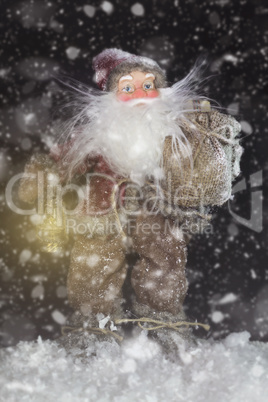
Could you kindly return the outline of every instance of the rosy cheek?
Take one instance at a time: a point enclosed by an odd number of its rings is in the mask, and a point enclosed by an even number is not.
[[[150,98],[154,98],[159,96],[159,92],[156,90],[150,90],[152,91],[148,91],[147,96]]]
[[[129,95],[122,93],[118,94],[117,95],[117,99],[119,99],[119,100],[124,102],[127,101],[131,100],[132,97]]]

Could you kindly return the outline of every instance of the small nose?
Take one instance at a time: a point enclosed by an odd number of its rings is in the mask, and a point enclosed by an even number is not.
[[[147,94],[144,90],[140,89],[138,89],[133,93],[132,98],[136,99],[134,98],[143,98],[147,96]]]

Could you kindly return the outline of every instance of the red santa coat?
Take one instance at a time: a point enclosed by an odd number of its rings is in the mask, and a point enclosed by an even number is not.
[[[89,174],[88,177],[89,188],[87,190],[87,205],[82,208],[83,213],[87,215],[102,215],[111,212],[113,199],[116,192],[117,183],[121,181],[123,177],[120,177],[116,174],[114,172],[101,155],[91,158],[89,158],[80,165],[76,170],[73,175],[82,175]],[[67,143],[52,149],[49,156],[57,163],[60,176],[62,183],[66,178],[64,166],[62,162],[71,144],[72,143]],[[125,191],[125,185],[121,185],[117,199],[117,203],[123,202]]]

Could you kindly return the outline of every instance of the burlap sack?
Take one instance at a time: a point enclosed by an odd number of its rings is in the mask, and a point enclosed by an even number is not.
[[[240,124],[231,116],[222,114],[217,111],[212,111],[208,113],[192,113],[187,116],[189,120],[183,123],[182,128],[192,148],[192,159],[181,154],[181,164],[179,164],[177,159],[173,155],[171,137],[167,137],[165,141],[163,155],[163,166],[166,179],[162,186],[164,195],[168,202],[181,208],[200,208],[200,206],[206,206],[221,205],[230,198],[231,194],[232,181],[240,172],[239,166],[242,150],[236,137],[241,128]]]

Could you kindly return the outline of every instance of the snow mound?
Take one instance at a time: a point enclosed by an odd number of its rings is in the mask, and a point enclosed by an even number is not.
[[[124,341],[121,347],[115,342],[97,342],[95,346],[95,356],[83,359],[74,354],[69,354],[54,341],[42,341],[40,337],[37,342],[21,342],[16,346],[0,350],[0,377],[1,401],[53,402],[85,402],[90,401],[107,402],[143,401],[150,402],[164,401],[225,402],[258,402],[267,401],[268,377],[268,345],[260,342],[250,342],[248,331],[237,334],[232,334],[222,341],[199,340],[197,344],[188,349],[181,350],[175,360],[170,361],[163,355],[159,346],[147,338],[146,333],[142,333],[131,340]]]

